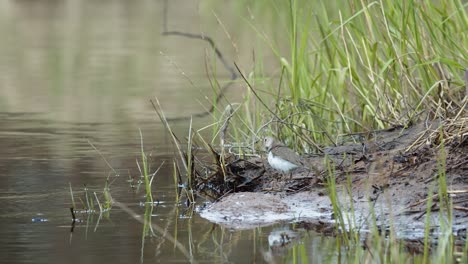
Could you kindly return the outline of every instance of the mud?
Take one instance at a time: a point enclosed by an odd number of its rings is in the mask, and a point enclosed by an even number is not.
[[[230,159],[226,165],[228,175],[227,180],[220,184],[219,175],[215,173],[197,183],[200,191],[211,189],[210,195],[218,200],[201,212],[201,216],[213,221],[232,228],[242,229],[271,224],[284,221],[293,221],[312,224],[323,230],[331,230],[336,218],[329,196],[329,175],[334,174],[339,203],[347,228],[356,228],[365,233],[375,223],[383,231],[392,227],[400,238],[413,239],[423,237],[429,198],[432,200],[430,218],[433,234],[440,232],[439,224],[447,218],[446,199],[439,200],[439,176],[445,174],[447,187],[453,206],[453,233],[466,235],[468,219],[468,142],[466,134],[447,142],[444,146],[433,140],[428,140],[430,133],[441,131],[439,123],[428,124],[422,123],[405,129],[397,128],[353,135],[365,140],[360,143],[354,143],[325,148],[323,154],[305,157],[313,170],[300,169],[287,174],[280,173],[270,168],[265,159]]]

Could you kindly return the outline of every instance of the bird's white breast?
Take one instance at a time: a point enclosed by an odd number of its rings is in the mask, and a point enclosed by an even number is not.
[[[270,151],[268,155],[268,161],[271,167],[275,169],[280,170],[284,172],[287,172],[298,167],[298,165],[292,163],[286,160],[285,160],[273,155],[271,151]]]

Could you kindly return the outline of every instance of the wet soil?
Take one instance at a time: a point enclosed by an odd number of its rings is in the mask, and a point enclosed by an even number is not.
[[[314,225],[319,229],[328,230],[335,222],[335,215],[329,196],[329,175],[335,175],[337,198],[348,228],[353,227],[365,232],[375,221],[381,230],[389,230],[390,224],[401,238],[418,238],[423,236],[428,207],[428,200],[432,200],[429,218],[433,227],[431,232],[438,233],[442,218],[447,219],[446,200],[439,194],[439,175],[446,175],[448,195],[453,204],[453,232],[466,235],[468,217],[468,139],[462,137],[447,143],[442,147],[433,140],[428,140],[428,133],[437,133],[441,126],[435,122],[431,124],[423,123],[407,128],[396,128],[355,135],[368,138],[361,143],[354,143],[325,148],[323,154],[304,157],[314,170],[298,169],[290,173],[281,173],[271,168],[266,160],[261,158],[245,159],[234,158],[228,161],[226,167],[228,174],[226,181],[222,181],[217,173],[196,182],[199,190],[209,190],[209,194],[218,200],[201,212],[202,217],[229,227],[242,229],[271,224],[280,221],[295,221]]]

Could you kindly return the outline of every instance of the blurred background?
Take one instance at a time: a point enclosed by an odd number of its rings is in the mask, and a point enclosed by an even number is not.
[[[277,69],[276,59],[251,26],[252,22],[261,24],[253,14],[242,13],[235,1],[219,6],[206,2],[175,0],[165,1],[73,1],[40,1],[6,0],[0,2],[0,143],[0,263],[131,263],[164,260],[183,262],[188,260],[160,235],[147,237],[146,247],[141,224],[115,207],[107,217],[83,214],[77,216],[82,220],[71,233],[71,188],[79,208],[85,204],[85,190],[92,195],[95,191],[102,200],[102,191],[109,175],[111,192],[114,198],[128,205],[138,213],[143,214],[144,193],[139,189],[140,175],[136,161],[140,156],[140,128],[143,136],[145,150],[150,157],[151,170],[166,162],[153,183],[155,197],[161,205],[153,212],[153,221],[163,226],[188,248],[202,240],[204,244],[191,252],[200,259],[224,261],[232,257],[251,262],[252,256],[243,253],[246,246],[250,249],[266,240],[265,235],[258,241],[258,230],[233,233],[194,215],[186,216],[182,205],[175,204],[172,170],[172,145],[148,100],[158,97],[167,117],[189,116],[209,108],[213,93],[208,76],[208,64],[220,85],[228,82],[231,74],[223,68],[206,42],[175,36],[162,36],[165,9],[168,29],[197,34],[206,34],[214,40],[228,62],[236,61],[242,66],[253,68],[256,58],[261,57],[264,71]],[[237,83],[225,92],[232,101],[242,98],[243,86]],[[182,137],[187,134],[188,120],[171,124],[176,133]],[[194,120],[194,127],[201,127],[212,122],[212,117]],[[222,250],[217,250],[226,241],[230,247],[238,247],[232,255]],[[207,235],[220,238],[212,241],[207,239]],[[274,36],[281,33],[266,29]]]

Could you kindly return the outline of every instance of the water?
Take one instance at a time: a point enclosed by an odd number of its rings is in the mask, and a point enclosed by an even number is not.
[[[168,117],[184,116],[202,111],[212,91],[205,72],[205,55],[211,52],[205,42],[174,37],[161,37],[163,1],[2,1],[0,7],[0,132],[0,263],[122,263],[187,262],[188,258],[168,237],[174,237],[196,262],[242,262],[287,261],[297,257],[297,252],[303,252],[309,261],[329,255],[320,247],[328,247],[327,239],[298,227],[301,237],[292,243],[293,247],[274,249],[268,243],[269,232],[289,226],[278,226],[239,231],[230,230],[202,219],[183,204],[176,204],[172,175],[172,145],[148,100],[157,95]],[[216,22],[211,10],[186,1],[170,1],[168,26],[181,31],[210,33],[228,57],[248,64],[254,32],[231,26],[237,39],[238,54]],[[70,185],[78,210],[86,205],[85,187],[96,207],[95,192],[100,202],[104,203],[103,189],[109,176],[111,196],[141,216],[145,213],[143,186],[138,186],[140,175],[136,161],[140,156],[140,129],[143,136],[145,153],[149,154],[152,172],[165,161],[153,184],[153,194],[158,203],[153,209],[151,223],[165,231],[144,235],[144,226],[131,215],[117,206],[104,215],[77,213],[80,222],[73,224],[69,209],[72,205]],[[228,26],[236,23],[240,17],[230,14],[228,7],[226,13],[218,14]],[[187,134],[188,122],[173,123],[175,133],[182,137]],[[204,126],[212,120],[207,118],[195,120],[196,125]],[[218,73],[221,82],[229,78],[229,73]],[[240,92],[228,91],[234,101]]]

